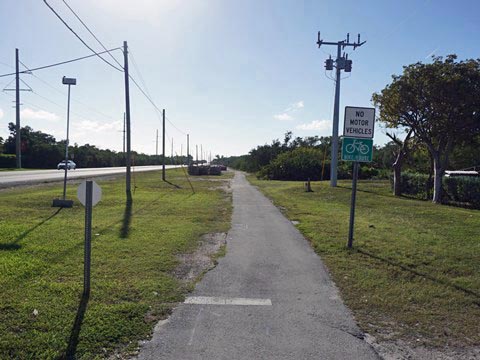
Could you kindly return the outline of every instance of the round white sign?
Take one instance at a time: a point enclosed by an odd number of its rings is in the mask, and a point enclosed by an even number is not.
[[[101,188],[96,183],[95,181],[92,181],[92,206],[94,206],[101,200],[102,194]],[[77,193],[78,200],[79,200],[81,204],[85,206],[86,202],[86,181],[83,181],[78,188]]]

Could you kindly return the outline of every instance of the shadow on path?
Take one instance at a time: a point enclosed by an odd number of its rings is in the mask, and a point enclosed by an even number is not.
[[[21,248],[21,247],[22,246],[17,243],[19,242],[25,238],[32,232],[56,216],[64,208],[60,208],[56,210],[55,211],[55,212],[48,217],[29,229],[20,234],[17,238],[9,243],[5,243],[5,244],[0,243],[0,251],[3,250],[17,250]]]
[[[76,359],[76,351],[79,340],[79,336],[81,329],[84,317],[87,307],[89,299],[89,293],[83,293],[77,312],[74,324],[72,328],[67,349],[65,358],[71,360]]]

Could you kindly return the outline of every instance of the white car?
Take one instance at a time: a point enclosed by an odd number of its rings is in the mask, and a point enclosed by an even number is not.
[[[67,170],[71,170],[71,169],[75,170],[76,169],[76,165],[73,161],[69,160],[68,159],[67,166]],[[65,169],[65,160],[63,160],[57,165],[57,169],[60,170]]]

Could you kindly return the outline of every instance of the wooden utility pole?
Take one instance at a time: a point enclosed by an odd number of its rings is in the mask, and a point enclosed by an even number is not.
[[[190,166],[189,148],[189,134],[187,134],[187,165]]]
[[[156,131],[156,156],[158,156],[158,128]]]
[[[128,50],[127,41],[124,41],[123,49],[124,57],[124,68],[125,90],[126,114],[126,145],[127,149],[126,158],[126,189],[127,199],[131,199],[131,144],[130,109],[129,82],[128,57]]]
[[[20,86],[19,63],[19,52],[18,48],[15,49],[16,63],[16,77],[15,82],[16,80],[16,128],[15,126],[16,132],[16,167],[21,169],[21,137],[20,114]]]
[[[165,173],[165,131],[165,109],[163,109],[162,114],[162,118],[163,122],[162,124],[163,128],[162,141],[162,179],[164,181],[166,180]]]

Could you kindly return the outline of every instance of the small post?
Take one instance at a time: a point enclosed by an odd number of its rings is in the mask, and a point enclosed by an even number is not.
[[[93,183],[89,179],[86,183],[86,191],[85,214],[85,232],[84,255],[84,282],[83,295],[87,297],[90,293],[90,280],[91,258],[91,247],[92,213],[92,195]]]
[[[350,220],[349,228],[348,247],[348,248],[352,248],[353,246],[354,223],[355,211],[357,185],[358,173],[359,163],[354,161],[353,168],[352,192],[351,199]]]
[[[165,129],[165,109],[163,109],[162,113],[162,117],[163,121],[162,124],[163,128],[162,141],[162,180],[164,181],[166,180],[165,171]]]

